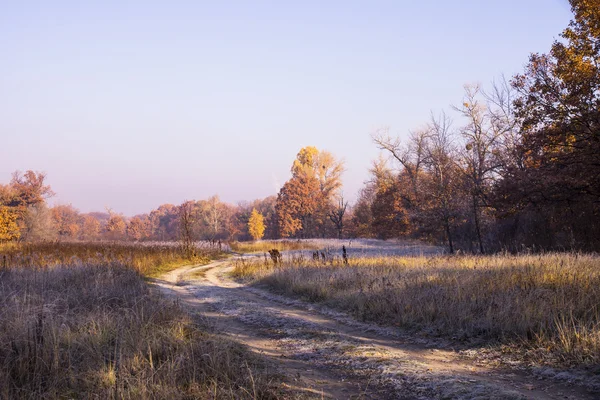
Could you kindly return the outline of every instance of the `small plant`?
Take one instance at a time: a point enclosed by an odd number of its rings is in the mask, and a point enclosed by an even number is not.
[[[276,249],[271,249],[269,252],[270,256],[272,261],[275,266],[281,263],[282,256],[280,252]]]

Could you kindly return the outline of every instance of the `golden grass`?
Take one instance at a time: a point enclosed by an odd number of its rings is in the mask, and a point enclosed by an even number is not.
[[[181,248],[173,244],[155,244],[149,245],[121,242],[104,243],[100,242],[41,242],[37,243],[5,244],[0,246],[0,267],[5,265],[18,266],[32,266],[36,267],[58,265],[77,265],[89,263],[95,264],[112,263],[116,262],[129,266],[145,276],[150,277],[156,277],[175,268],[187,264],[205,264],[221,255],[217,249],[197,249],[194,257],[190,258]]]
[[[0,261],[4,262],[3,252],[7,257],[6,266],[0,263],[0,398],[96,398],[109,399],[124,398],[147,399],[167,398],[180,399],[241,399],[274,398],[278,396],[272,387],[272,379],[263,363],[239,345],[207,332],[175,302],[166,299],[150,289],[140,272],[156,271],[155,266],[168,261],[176,262],[177,258],[165,249],[154,249],[144,258],[141,250],[105,244],[100,254],[96,246],[74,245],[45,248],[37,253],[30,247],[1,248]],[[135,267],[122,263],[119,259],[137,262]]]
[[[507,342],[516,341],[543,350],[546,354],[567,364],[592,364],[600,362],[600,257],[593,255],[567,254],[434,257],[388,257],[350,258],[347,266],[338,258],[316,261],[299,256],[285,258],[282,266],[274,268],[270,262],[261,259],[237,261],[233,273],[237,278],[260,282],[286,294],[300,296],[310,301],[322,302],[330,306],[350,312],[357,318],[455,338],[479,337]]]
[[[232,251],[243,253],[267,252],[273,249],[280,251],[301,250],[314,250],[322,247],[317,243],[310,240],[303,240],[284,239],[280,240],[265,240],[250,242],[231,242],[230,245]]]

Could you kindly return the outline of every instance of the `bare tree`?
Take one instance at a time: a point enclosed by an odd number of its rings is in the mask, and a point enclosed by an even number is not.
[[[194,248],[193,227],[196,219],[195,216],[195,205],[193,201],[186,201],[180,205],[178,209],[179,219],[179,231],[181,246],[187,257],[191,259],[194,255]]]
[[[212,241],[216,240],[220,232],[224,222],[224,214],[223,205],[217,195],[214,195],[207,200],[203,202],[202,213],[203,220],[209,231],[209,237]]]
[[[389,133],[389,128],[383,128],[372,134],[372,139],[378,147],[392,155],[394,159],[398,161],[402,170],[406,173],[410,180],[413,199],[411,199],[412,204],[418,202],[419,194],[419,175],[423,166],[423,162],[426,143],[428,133],[428,129],[412,132],[407,143],[403,143],[399,137],[392,138]]]
[[[450,120],[444,112],[437,117],[432,114],[425,149],[424,165],[428,172],[427,196],[431,198],[431,209],[434,219],[442,223],[446,236],[450,253],[454,253],[454,244],[452,230],[452,223],[457,213],[457,204],[460,200],[457,167],[455,160],[456,153],[453,144]]]
[[[497,176],[498,171],[502,164],[501,159],[497,156],[501,153],[500,147],[505,136],[506,130],[501,128],[496,119],[497,115],[490,112],[490,106],[488,102],[479,100],[483,94],[480,85],[466,85],[463,103],[460,107],[454,107],[468,122],[459,130],[464,142],[464,150],[460,152],[462,170],[468,184],[471,196],[473,219],[480,253],[484,253],[484,246],[482,237],[481,214],[481,208],[490,206],[488,197],[492,183]]]
[[[43,203],[38,203],[27,207],[27,211],[24,218],[24,225],[23,238],[28,241],[43,241],[56,239],[57,234],[57,230],[52,218],[51,213],[47,206]]]
[[[344,200],[343,195],[340,195],[337,202],[331,209],[328,214],[329,218],[335,226],[337,230],[339,239],[343,238],[344,216],[347,210],[348,202]]]

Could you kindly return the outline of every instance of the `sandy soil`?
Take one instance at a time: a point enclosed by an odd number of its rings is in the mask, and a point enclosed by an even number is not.
[[[393,330],[355,321],[347,315],[310,304],[281,297],[260,289],[239,284],[227,276],[232,267],[225,259],[205,266],[179,268],[156,280],[155,284],[167,295],[175,296],[193,312],[202,315],[214,328],[269,360],[272,366],[284,377],[285,398],[384,399],[586,399],[598,398],[581,387],[539,378],[519,370],[498,370],[464,358],[447,346],[425,342],[401,335]]]

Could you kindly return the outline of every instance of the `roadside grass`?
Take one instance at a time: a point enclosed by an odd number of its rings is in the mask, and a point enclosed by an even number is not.
[[[205,264],[215,259],[220,258],[223,253],[213,248],[196,247],[193,256],[189,257],[176,244],[170,243],[141,244],[122,242],[40,242],[36,243],[5,244],[0,246],[0,266],[8,266],[35,267],[59,265],[78,265],[88,263],[96,264],[111,263],[115,262],[127,265],[147,277],[156,277],[185,264],[196,265]]]
[[[133,249],[132,245],[52,244],[6,246],[0,247],[0,398],[100,398],[113,399],[122,398],[145,399],[167,398],[180,399],[267,399],[278,398],[277,380],[262,360],[248,352],[245,348],[221,337],[188,315],[177,302],[165,298],[147,284],[142,273],[157,273],[157,266],[180,262],[178,256],[164,248],[154,248],[144,256],[146,249]]]
[[[282,264],[275,267],[269,260],[259,258],[235,260],[232,275],[239,279],[266,285],[277,292],[324,304],[350,313],[358,319],[402,328],[432,335],[465,340],[476,338],[494,342],[516,344],[519,349],[529,348],[539,362],[569,366],[600,365],[600,256],[571,253],[555,253],[539,255],[525,255],[402,257],[350,257],[346,265],[341,257],[335,256],[317,260],[297,254],[284,257]]]

